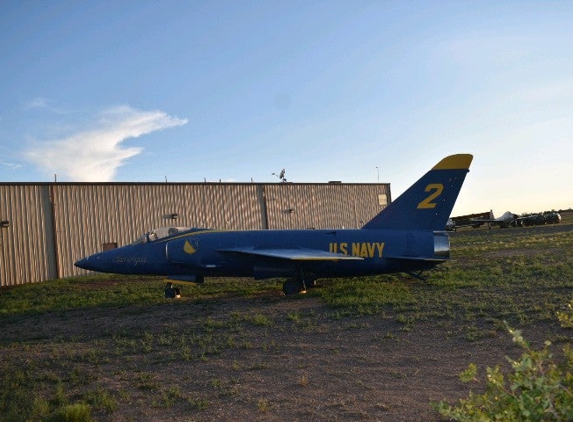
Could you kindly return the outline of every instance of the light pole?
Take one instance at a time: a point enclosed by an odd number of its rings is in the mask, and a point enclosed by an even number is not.
[[[377,171],[377,181],[379,184],[379,167],[377,166],[375,167]]]

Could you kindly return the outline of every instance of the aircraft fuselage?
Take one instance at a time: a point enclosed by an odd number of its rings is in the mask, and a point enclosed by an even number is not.
[[[416,271],[428,269],[449,257],[449,241],[446,233],[427,231],[366,230],[271,230],[249,231],[224,231],[193,229],[167,238],[130,245],[96,254],[78,261],[77,265],[86,269],[124,274],[152,274],[170,276],[227,276],[252,277],[259,279],[294,275],[299,267],[303,266],[306,274],[312,274],[316,277],[353,276],[369,275],[402,271]],[[324,259],[305,259],[304,253],[306,249],[325,252]],[[281,256],[273,260],[272,250],[281,251]],[[290,259],[283,259],[285,250],[292,255]],[[265,251],[260,256],[257,251]]]

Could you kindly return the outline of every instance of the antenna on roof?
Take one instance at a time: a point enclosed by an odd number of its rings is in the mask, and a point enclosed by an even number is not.
[[[273,173],[271,174],[279,178],[283,184],[284,183],[288,181],[287,180],[285,177],[285,169],[282,169],[280,173],[278,175],[275,173]]]

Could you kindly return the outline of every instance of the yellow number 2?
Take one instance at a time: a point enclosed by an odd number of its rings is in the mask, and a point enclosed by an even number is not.
[[[444,187],[442,184],[430,184],[426,186],[425,191],[430,193],[430,195],[418,204],[417,209],[431,209],[435,208],[437,204],[433,202],[436,198],[440,196],[443,191]]]

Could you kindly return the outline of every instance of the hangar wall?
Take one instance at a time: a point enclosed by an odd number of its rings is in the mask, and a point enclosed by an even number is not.
[[[5,222],[0,229],[0,287],[36,282],[88,273],[72,265],[78,259],[102,250],[105,244],[126,245],[149,230],[163,226],[204,227],[228,230],[243,229],[358,228],[383,209],[391,198],[389,184],[303,184],[281,183],[265,184],[251,183],[84,183],[0,183],[0,221]]]

